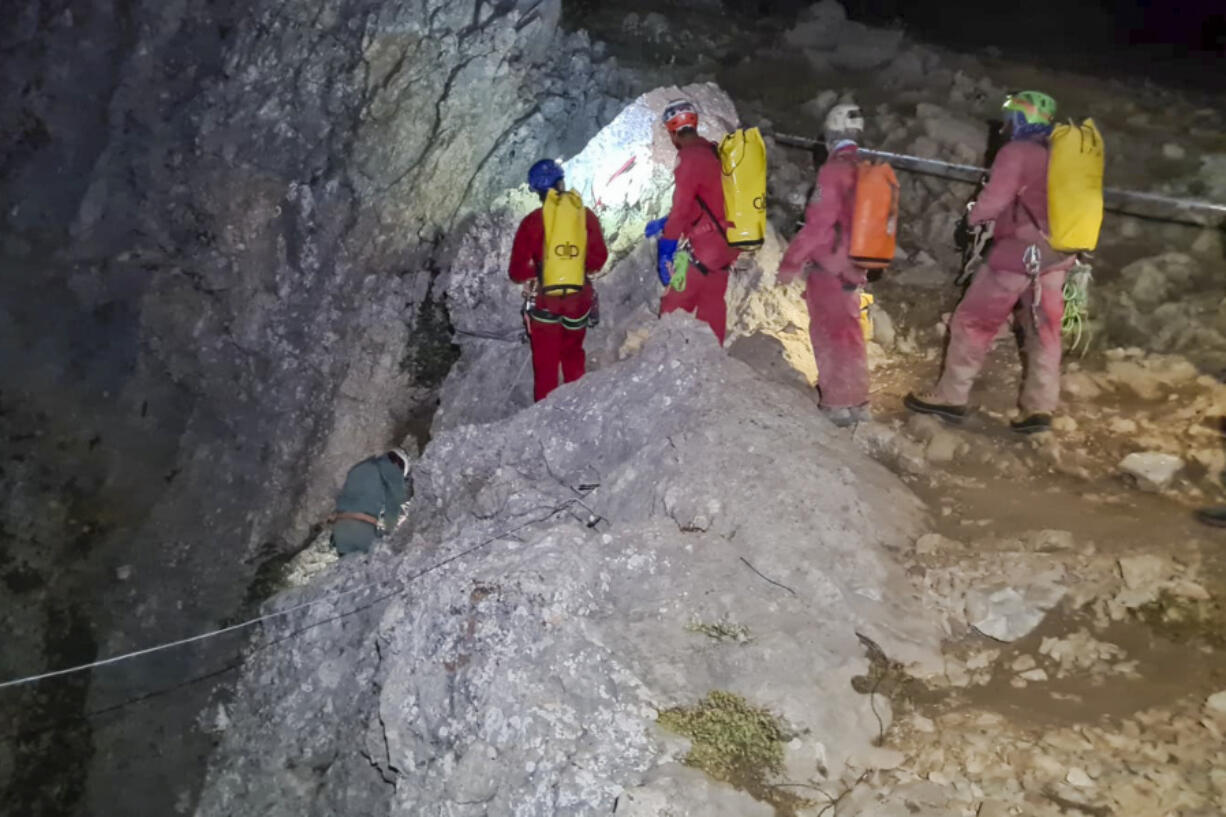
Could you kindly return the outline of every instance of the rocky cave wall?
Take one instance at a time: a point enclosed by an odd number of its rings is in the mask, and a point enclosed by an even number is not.
[[[414,430],[452,356],[433,285],[439,241],[540,155],[573,151],[616,109],[608,96],[611,66],[584,36],[559,33],[560,3],[331,0],[309,4],[116,2],[27,3],[4,33],[5,70],[0,73],[0,192],[4,258],[4,420],[8,438],[3,566],[8,590],[0,614],[10,634],[0,661],[6,677],[196,632],[240,612],[261,564],[301,546],[349,464]],[[206,741],[191,724],[215,684],[195,683],[108,718],[74,722],[78,715],[185,682],[217,656],[202,649],[189,660],[146,661],[7,695],[3,705],[23,735],[0,746],[7,787],[27,814],[100,813],[167,813],[190,802]],[[55,773],[44,760],[57,752],[72,758]]]

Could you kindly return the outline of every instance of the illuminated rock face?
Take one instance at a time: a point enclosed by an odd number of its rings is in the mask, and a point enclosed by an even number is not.
[[[862,633],[896,660],[932,671],[939,635],[888,551],[906,546],[919,531],[920,503],[892,474],[866,458],[793,388],[770,382],[720,349],[708,329],[684,315],[670,315],[655,323],[640,350],[510,418],[436,434],[415,468],[415,492],[405,524],[371,560],[351,560],[272,603],[275,608],[380,581],[406,590],[371,606],[384,590],[363,591],[323,603],[300,622],[274,626],[247,664],[196,817],[281,817],[342,814],[453,817],[631,814],[641,816],[771,813],[742,794],[675,765],[688,747],[654,725],[659,710],[695,704],[713,690],[728,691],[781,717],[790,739],[781,749],[781,773],[791,780],[828,779],[875,761],[873,742],[891,719],[888,700],[856,693],[851,678],[867,671]],[[412,576],[471,548],[469,553],[413,580]],[[309,620],[325,623],[274,643]]]
[[[649,220],[667,215],[671,205],[676,152],[659,120],[666,103],[681,96],[694,101],[700,109],[700,134],[714,142],[741,124],[729,96],[712,84],[657,88],[633,100],[574,157],[563,157],[567,182],[598,215],[612,255],[595,283],[600,301],[601,324],[587,333],[588,370],[606,367],[622,357],[654,323],[662,290],[655,274],[655,242],[643,241],[643,228]],[[520,219],[539,204],[536,197],[523,188],[503,195],[491,212],[477,217],[460,241],[447,278],[447,307],[462,355],[443,387],[434,430],[504,418],[532,403],[530,350],[524,338],[519,287],[510,283],[505,275],[512,240]],[[807,334],[808,317],[799,298],[772,286],[783,246],[772,227],[763,248],[742,258],[728,288],[730,345],[736,338],[763,331],[779,336],[788,358],[802,373],[814,369]]]

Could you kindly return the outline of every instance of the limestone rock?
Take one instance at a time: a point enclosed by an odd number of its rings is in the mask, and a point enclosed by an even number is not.
[[[1043,619],[1047,611],[1059,603],[1065,592],[1063,587],[1050,581],[1041,580],[1020,588],[1009,586],[971,590],[966,597],[966,613],[968,623],[984,634],[999,641],[1010,642],[1022,638],[1036,628]]]
[[[772,817],[775,813],[773,808],[728,785],[715,782],[698,770],[674,764],[658,768],[650,782],[626,790],[620,794],[613,812],[618,817]]]
[[[1121,576],[1126,588],[1133,590],[1143,589],[1166,581],[1171,578],[1176,570],[1168,558],[1150,554],[1133,556],[1121,557],[1118,561]]]
[[[1184,460],[1168,453],[1152,452],[1134,452],[1123,459],[1118,466],[1121,470],[1135,479],[1138,487],[1145,491],[1156,492],[1167,489],[1184,466]]]
[[[930,438],[925,450],[925,455],[929,462],[941,464],[949,463],[955,460],[958,455],[966,449],[967,445],[959,435],[946,429],[937,429]]]
[[[987,129],[982,123],[956,115],[944,108],[927,103],[917,105],[916,116],[922,123],[926,135],[944,148],[960,154],[970,160],[983,155],[987,148]]]
[[[796,25],[784,35],[784,42],[790,46],[802,49],[830,50],[837,45],[841,31],[847,20],[846,12],[841,3],[836,0],[822,0],[812,5],[801,14]]]
[[[46,392],[65,412],[55,423],[101,431],[98,453],[110,462],[92,485],[110,485],[133,508],[72,555],[71,573],[84,577],[128,563],[132,580],[56,589],[85,621],[101,623],[88,650],[103,656],[205,630],[242,615],[260,568],[297,551],[327,512],[348,467],[395,442],[428,403],[452,360],[435,272],[446,264],[443,240],[502,189],[520,180],[531,157],[572,153],[602,124],[610,64],[598,65],[587,36],[559,31],[559,0],[493,5],[472,0],[321,0],[310,4],[142,2],[123,7],[15,5],[5,15],[5,70],[0,80],[0,153],[6,157],[3,188],[5,248],[12,232],[38,236],[37,284],[21,302],[59,335],[74,347],[61,361],[90,395]],[[223,677],[197,683],[198,663],[173,661],[154,671],[136,664],[93,677],[78,706],[90,711],[176,684],[156,708],[129,707],[122,728],[95,733],[91,757],[68,762],[79,813],[168,814],[189,807],[211,742],[191,726]],[[115,759],[144,756],[139,775]],[[38,781],[48,792],[63,787],[53,776]],[[99,494],[87,500],[99,508],[115,504]],[[100,330],[89,326],[94,314],[109,316]],[[61,373],[30,361],[50,381]],[[0,763],[1,789],[14,764]],[[205,664],[215,656],[208,648],[193,654]],[[16,767],[49,768],[31,757]],[[41,667],[42,655],[19,663]]]
[[[415,493],[405,525],[369,559],[349,560],[271,604],[272,609],[375,582],[406,582],[405,589],[371,608],[366,595],[336,598],[316,612],[326,623],[274,648],[253,650],[197,812],[199,817],[335,813],[444,816],[478,800],[487,813],[537,815],[608,813],[627,789],[647,812],[672,794],[704,804],[710,813],[756,813],[736,795],[668,765],[677,758],[651,727],[659,709],[695,703],[713,689],[728,689],[777,714],[795,733],[821,735],[826,768],[838,776],[852,757],[866,757],[880,729],[871,704],[847,682],[865,671],[862,632],[894,659],[936,671],[938,634],[883,545],[900,550],[918,534],[921,505],[894,476],[862,455],[817,414],[807,394],[763,379],[719,348],[706,328],[685,314],[658,320],[641,351],[504,420],[453,428],[434,436],[414,470]],[[694,621],[736,620],[754,635],[748,642],[713,646],[686,629]],[[774,480],[783,473],[798,491],[778,491]]]

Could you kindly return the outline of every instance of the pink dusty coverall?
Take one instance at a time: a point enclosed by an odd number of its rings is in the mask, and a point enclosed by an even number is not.
[[[700,320],[708,323],[722,346],[726,333],[726,313],[725,294],[729,278],[729,269],[740,253],[729,245],[726,238],[725,206],[722,183],[722,169],[716,146],[708,140],[701,139],[679,149],[679,162],[675,170],[675,188],[670,212],[661,235],[663,239],[677,240],[688,237],[694,259],[686,276],[685,288],[679,292],[669,286],[661,300],[660,315],[679,310],[691,312]]]
[[[1053,251],[1043,236],[1049,231],[1046,184],[1049,151],[1042,142],[1017,140],[1002,147],[992,167],[991,175],[968,219],[972,225],[995,220],[994,241],[986,264],[980,267],[951,321],[949,342],[943,373],[931,398],[942,404],[964,406],[999,330],[1018,305],[1025,336],[1026,371],[1019,404],[1026,413],[1052,413],[1057,406],[1060,386],[1061,332],[1064,276],[1076,259]],[[1036,280],[1028,273],[1024,255],[1031,245],[1039,252],[1038,288],[1041,293],[1037,317],[1032,309],[1036,295]]]
[[[850,260],[849,251],[857,173],[855,145],[836,151],[819,170],[816,187],[806,211],[804,226],[788,246],[779,268],[778,283],[786,284],[796,280],[810,263],[817,265],[808,273],[805,294],[810,320],[810,336],[818,370],[821,405],[827,408],[846,408],[862,406],[868,403],[869,381],[865,341],[859,321],[860,309],[859,287],[865,283],[867,275]]]

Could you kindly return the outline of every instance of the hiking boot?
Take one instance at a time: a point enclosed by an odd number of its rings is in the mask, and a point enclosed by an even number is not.
[[[962,406],[937,403],[925,398],[930,395],[918,396],[914,393],[908,393],[903,401],[906,408],[916,413],[933,415],[953,424],[959,424],[963,422],[967,413],[967,406]]]
[[[851,408],[844,407],[832,408],[823,407],[819,410],[836,426],[842,428],[849,427],[855,425],[857,421]]]
[[[1012,430],[1021,434],[1032,434],[1050,431],[1052,430],[1052,415],[1048,413],[1035,413],[1010,423]]]
[[[1226,506],[1214,506],[1196,510],[1194,515],[1198,522],[1209,526],[1226,528]]]
[[[868,405],[854,406],[850,410],[854,423],[858,424],[871,422],[873,418],[871,409]]]

